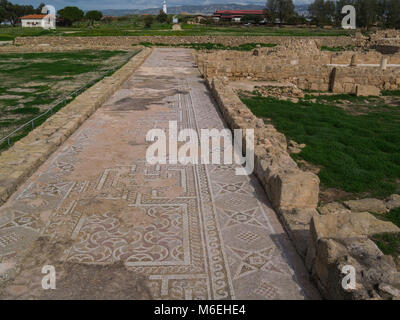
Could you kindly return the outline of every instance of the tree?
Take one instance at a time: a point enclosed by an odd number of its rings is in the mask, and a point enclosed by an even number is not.
[[[378,21],[378,17],[379,7],[378,0],[357,0],[356,2],[357,24],[362,27],[366,27],[368,29],[374,24]]]
[[[160,12],[158,16],[156,17],[157,21],[161,23],[165,23],[168,22],[168,15],[162,10],[160,10]]]
[[[103,16],[102,12],[94,10],[86,12],[85,17],[86,19],[90,21],[91,25],[95,24],[94,23],[94,21],[99,21],[101,20]]]
[[[280,23],[284,23],[288,21],[288,20],[295,15],[294,8],[295,8],[292,0],[268,0],[265,11],[266,16],[270,21],[275,22],[276,18],[277,20],[278,18]]]
[[[67,25],[71,25],[75,22],[81,21],[84,16],[84,12],[80,9],[76,7],[72,7],[68,6],[58,11],[60,18],[64,19],[64,20]]]
[[[6,0],[0,0],[0,22],[8,21],[12,26],[15,26],[22,16],[41,12],[42,4],[36,9],[34,9],[34,7],[30,5],[23,5],[13,4],[11,3]]]
[[[1,4],[0,2],[0,23],[4,22],[5,20],[6,22],[6,13],[5,9]]]
[[[154,20],[152,15],[148,15],[146,16],[145,16],[144,20],[145,26],[146,28],[150,28],[153,23]]]
[[[44,3],[40,3],[37,9],[36,10],[37,15],[38,14],[42,14],[42,8],[46,5]]]
[[[398,0],[387,0],[385,4],[385,14],[386,20],[385,22],[386,26],[393,28],[400,28],[400,1]]]
[[[336,10],[335,2],[328,0],[329,1],[321,0],[315,0],[308,8],[308,10],[311,16],[316,24],[323,25],[332,24],[335,20],[335,8]]]

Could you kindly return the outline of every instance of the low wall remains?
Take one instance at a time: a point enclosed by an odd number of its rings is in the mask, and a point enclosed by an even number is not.
[[[264,123],[263,119],[258,119],[243,103],[223,79],[215,78],[207,80],[207,82],[226,122],[231,129],[254,129],[255,139],[254,153],[255,157],[255,172],[274,208],[279,214],[299,254],[305,259],[307,251],[307,246],[309,235],[309,224],[312,217],[317,213],[316,209],[318,204],[319,188],[319,178],[315,174],[302,171],[288,154],[286,137],[275,129],[273,125]],[[245,136],[243,144],[245,147]]]
[[[208,84],[226,122],[231,129],[254,129],[255,133],[255,173],[265,189],[266,193],[300,256],[304,259],[306,266],[323,297],[327,299],[354,300],[385,299],[400,299],[400,273],[392,256],[384,255],[370,237],[380,234],[398,234],[400,229],[392,223],[378,219],[368,212],[361,212],[335,207],[328,213],[320,214],[316,209],[318,203],[319,179],[315,174],[300,170],[288,153],[286,137],[280,133],[270,124],[265,124],[263,120],[256,117],[241,101],[230,86],[228,77],[236,79],[236,75],[232,75],[232,69],[224,63],[241,68],[253,68],[255,75],[258,66],[252,66],[257,56],[253,58],[248,54],[245,59],[242,53],[228,53],[218,57],[224,66],[220,69],[210,71],[208,61],[202,60],[209,54],[195,53],[196,61]],[[354,85],[363,83],[374,84],[392,89],[393,85],[387,86],[386,81],[393,83],[390,77],[396,78],[399,71],[361,68],[339,67],[336,71],[336,84],[344,83],[344,87],[338,90],[351,91]],[[354,269],[355,285],[346,286],[343,281],[344,277]],[[329,82],[329,77],[304,78],[312,84],[325,81]],[[332,71],[332,67],[324,66],[319,71],[326,71],[324,75]],[[276,72],[272,77],[267,80],[283,80]],[[375,73],[373,77],[363,82],[365,76],[370,77],[370,72]],[[277,66],[283,74],[287,69]],[[266,57],[274,51],[266,50]],[[291,63],[289,69],[297,65]]]
[[[285,36],[116,36],[86,37],[64,36],[43,36],[39,37],[17,37],[13,44],[34,47],[41,45],[58,46],[69,46],[90,48],[93,47],[105,47],[109,46],[113,47],[128,46],[142,42],[149,42],[155,44],[159,43],[166,44],[180,44],[203,43],[216,43],[228,46],[238,46],[242,44],[253,43],[282,44],[294,37]],[[347,36],[341,36],[337,37],[329,36],[323,37],[295,37],[297,39],[311,39],[318,40],[323,46],[360,46],[364,43],[363,39]]]
[[[198,52],[195,57],[199,68],[206,78],[221,77],[226,77],[231,80],[238,80],[249,79],[263,81],[274,81],[291,82],[301,89],[308,90],[328,91],[330,89],[337,93],[356,93],[357,85],[366,86],[373,86],[381,90],[400,90],[400,54],[384,55],[375,51],[363,52],[347,52],[335,53],[322,51],[318,48],[319,44],[312,40],[296,40],[291,43],[273,48],[260,48],[252,52],[224,51]],[[380,68],[382,59],[386,59],[387,69]]]
[[[319,189],[319,178],[312,173],[301,171],[287,153],[287,145],[285,136],[277,131],[273,126],[254,116],[235,94],[227,82],[219,78],[207,79],[208,84],[225,120],[231,129],[246,129],[250,128],[255,130],[255,172],[300,256],[304,259],[306,266],[324,298],[345,300],[394,299],[400,298],[400,274],[392,257],[382,253],[370,237],[382,233],[395,234],[400,232],[400,228],[389,222],[380,220],[367,212],[353,212],[349,210],[333,210],[329,214],[321,215],[316,211]],[[343,286],[343,280],[351,266],[354,270],[356,285],[347,287]]]

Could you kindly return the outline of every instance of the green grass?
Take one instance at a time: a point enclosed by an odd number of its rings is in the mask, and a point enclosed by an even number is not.
[[[222,44],[214,43],[203,43],[181,44],[169,44],[155,43],[145,42],[141,42],[138,44],[148,47],[180,47],[191,48],[197,50],[228,50],[245,51],[249,51],[254,50],[257,46],[264,47],[274,47],[277,45],[275,44],[253,43],[244,44],[237,46],[226,46]]]
[[[391,255],[395,257],[400,256],[400,233],[396,234],[385,234],[375,235],[372,239],[377,245],[382,252],[387,255]],[[387,214],[385,215],[375,215],[380,219],[392,222],[394,224],[400,227],[400,208],[392,210]]]
[[[388,91],[390,90],[384,90],[383,92],[382,90],[382,95],[385,96],[400,96],[400,90]]]
[[[46,36],[59,35],[71,37],[82,36],[186,36],[217,35],[238,36],[242,35],[251,36],[349,36],[355,32],[339,29],[299,28],[298,27],[280,28],[265,26],[257,26],[245,27],[241,25],[235,26],[210,26],[182,24],[182,30],[179,31],[171,30],[172,24],[165,24],[155,23],[149,28],[145,28],[143,21],[138,18],[132,18],[131,20],[115,22],[110,24],[102,23],[96,26],[92,29],[89,29],[86,24],[81,24],[74,27],[59,27],[55,30],[46,30],[39,28],[0,27],[0,38],[4,36],[11,40],[17,37],[36,36]]]
[[[36,107],[24,107],[22,108],[14,109],[8,112],[15,114],[36,114],[40,113],[40,109]]]
[[[42,28],[32,28],[12,27],[0,27],[0,40],[5,39],[2,41],[9,41],[13,40],[17,37],[24,36],[38,36],[51,35],[55,35],[59,34],[59,31],[45,30]]]
[[[361,103],[365,102],[371,99],[374,96],[368,97],[361,96],[357,96],[350,94],[345,94],[325,95],[321,95],[317,96],[306,94],[304,99],[307,100],[315,99],[319,102],[325,102],[323,103],[330,102],[339,102],[345,100],[352,102],[356,102]]]
[[[313,103],[306,101],[296,103],[258,96],[254,97],[242,97],[243,101],[257,117],[269,118],[279,131],[285,134],[288,138],[307,145],[300,154],[292,156],[296,160],[304,159],[309,162],[322,167],[319,176],[324,187],[337,188],[354,194],[367,193],[372,196],[383,197],[391,194],[397,191],[396,179],[400,178],[400,110],[386,106],[371,108],[368,113],[357,115],[333,105],[321,103]]]
[[[314,28],[285,27],[284,28],[265,26],[256,26],[246,27],[241,25],[235,26],[211,26],[195,25],[183,24],[182,27],[185,32],[191,32],[187,35],[225,35],[252,35],[281,36],[348,36],[354,33],[353,32],[340,29],[334,29],[330,30],[326,29]]]
[[[11,41],[15,38],[13,36],[9,35],[4,35],[0,34],[0,41]]]
[[[380,250],[386,255],[391,255],[396,258],[396,257],[400,256],[400,233],[396,234],[382,234],[373,236],[372,239],[377,245]]]
[[[0,139],[20,126],[28,122],[38,115],[42,114],[55,104],[54,112],[63,107],[67,102],[57,103],[64,97],[69,96],[71,92],[82,87],[81,93],[94,82],[112,74],[111,68],[122,66],[133,53],[122,51],[104,51],[82,50],[84,51],[47,53],[14,53],[0,54],[0,80],[2,84],[0,88]],[[11,144],[30,132],[32,127],[28,126],[11,138]],[[46,120],[51,113],[34,121],[34,128]],[[8,142],[3,142],[0,146],[0,152],[8,147]]]

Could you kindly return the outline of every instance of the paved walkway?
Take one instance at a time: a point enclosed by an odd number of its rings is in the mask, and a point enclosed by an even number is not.
[[[235,176],[235,165],[148,165],[145,156],[149,144],[145,139],[146,133],[153,128],[167,129],[170,121],[177,121],[179,129],[223,128],[224,124],[211,97],[194,64],[191,51],[184,49],[156,49],[135,75],[80,128],[10,199],[0,210],[0,282],[12,276],[16,279],[3,286],[0,298],[19,299],[84,299],[88,298],[121,299],[296,299],[319,298],[310,283],[303,265],[285,234],[255,177]],[[51,264],[56,270],[56,290],[42,290],[42,267]]]

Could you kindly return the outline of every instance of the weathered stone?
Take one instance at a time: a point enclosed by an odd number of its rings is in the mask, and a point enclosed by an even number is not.
[[[378,214],[386,213],[388,210],[384,201],[382,200],[375,199],[371,198],[365,198],[367,199],[345,201],[344,203],[347,208],[354,212],[363,212],[380,213]]]
[[[339,213],[313,217],[310,227],[311,232],[315,240],[323,238],[342,239],[356,237],[366,237],[384,233],[396,233],[400,232],[400,228],[399,228],[391,222],[379,220],[372,215],[366,212],[358,212],[350,214],[344,213]]]
[[[267,189],[269,190],[269,195],[275,209],[289,210],[295,208],[316,208],[318,203],[319,189],[319,177],[309,172],[305,172],[298,170],[294,170],[282,171],[273,175],[268,181]]]
[[[301,152],[303,148],[305,148],[306,145],[304,144],[299,144],[296,142],[292,140],[290,140],[288,144],[288,152],[292,154],[297,154]]]
[[[393,259],[389,256],[384,256],[373,241],[364,237],[338,239],[324,238],[310,242],[306,260],[308,268],[311,270],[313,278],[315,279],[321,292],[325,298],[330,299],[362,300],[369,299],[384,299],[388,298],[380,292],[375,290],[383,283],[395,286],[397,282],[398,276]],[[344,289],[342,285],[343,278],[348,273],[343,273],[345,266],[352,266],[356,272],[356,284],[355,288]]]
[[[310,234],[309,229],[310,222],[313,216],[318,215],[318,212],[314,209],[294,209],[292,210],[281,210],[280,213],[282,220],[284,226],[293,242],[294,245],[300,255],[304,258],[306,257],[308,247],[309,239]]]
[[[380,294],[384,296],[387,299],[400,298],[400,290],[390,285],[385,283],[380,283],[378,289]]]
[[[387,69],[387,67],[388,59],[384,57],[383,56],[380,64],[380,69],[383,71]]]
[[[358,62],[357,55],[355,54],[353,55],[352,55],[351,59],[350,66],[354,67],[357,66]]]
[[[396,194],[392,194],[386,201],[386,206],[388,210],[392,210],[398,208],[400,208],[400,195]]]
[[[379,96],[380,94],[380,90],[376,86],[368,85],[357,85],[356,88],[356,95],[359,96]]]
[[[328,203],[328,204],[322,207],[318,208],[318,210],[322,216],[323,215],[334,213],[346,213],[350,214],[351,212],[351,211],[347,209],[344,205],[338,202],[331,202],[333,203]]]

